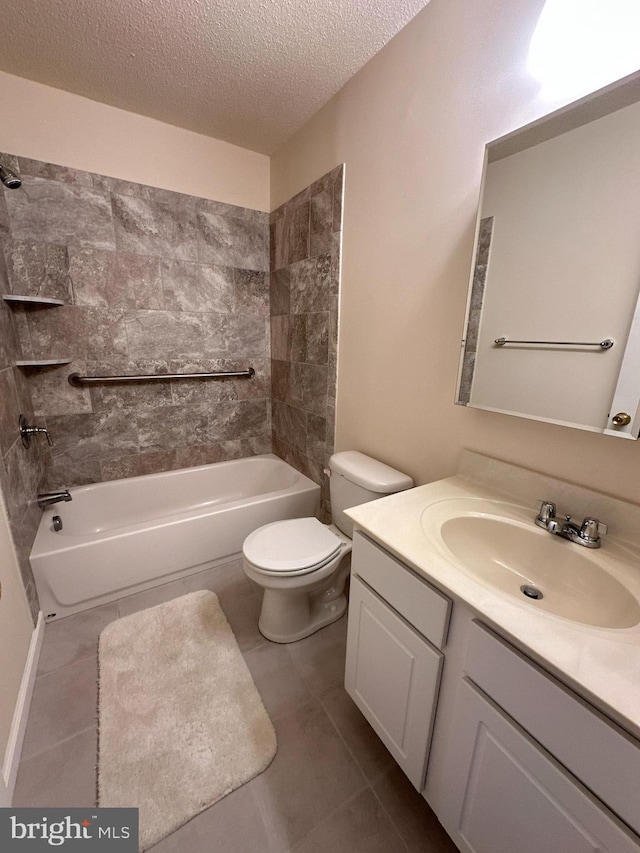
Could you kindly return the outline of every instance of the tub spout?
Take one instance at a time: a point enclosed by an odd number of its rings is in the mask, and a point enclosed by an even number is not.
[[[63,490],[38,494],[37,499],[37,503],[40,508],[44,508],[48,506],[62,501],[67,502],[71,501],[72,497],[68,489]]]

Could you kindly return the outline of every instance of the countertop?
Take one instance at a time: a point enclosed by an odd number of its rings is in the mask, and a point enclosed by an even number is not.
[[[533,526],[535,503],[514,498],[513,490],[503,492],[492,484],[482,484],[471,478],[460,475],[392,495],[348,510],[346,514],[370,537],[455,601],[463,602],[484,621],[633,735],[640,740],[640,624],[630,628],[602,628],[573,622],[535,608],[535,604],[495,590],[463,571],[429,542],[422,529],[421,520],[428,507],[443,500],[477,498],[502,501],[521,508],[524,518],[530,518]],[[634,516],[640,507],[625,505],[620,516]],[[535,497],[554,500],[548,484],[546,492]],[[562,483],[563,497],[571,494],[572,486]],[[532,475],[532,489],[538,489],[540,475]],[[512,470],[506,463],[496,463],[491,469],[501,468]],[[638,572],[636,594],[640,591],[640,560],[637,565]],[[574,501],[586,491],[575,487]],[[468,454],[476,459],[486,462],[486,458]]]

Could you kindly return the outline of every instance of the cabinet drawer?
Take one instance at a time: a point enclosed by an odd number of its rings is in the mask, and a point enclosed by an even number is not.
[[[415,575],[405,566],[367,538],[360,532],[356,532],[354,536],[352,571],[364,580],[377,592],[431,643],[438,648],[442,648],[445,644],[451,606],[451,601],[425,581]]]
[[[521,653],[480,623],[473,622],[465,669],[470,678],[518,723],[614,812],[640,834],[640,744],[633,738]]]

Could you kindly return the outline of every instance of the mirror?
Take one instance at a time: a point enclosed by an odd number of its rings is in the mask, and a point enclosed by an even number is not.
[[[635,439],[640,430],[640,312],[638,308],[640,277],[640,72],[487,145],[456,402],[460,404]]]

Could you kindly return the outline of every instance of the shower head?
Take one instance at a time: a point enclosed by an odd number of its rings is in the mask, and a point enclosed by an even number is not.
[[[7,189],[15,189],[20,188],[22,182],[20,178],[10,170],[0,164],[0,179]]]

